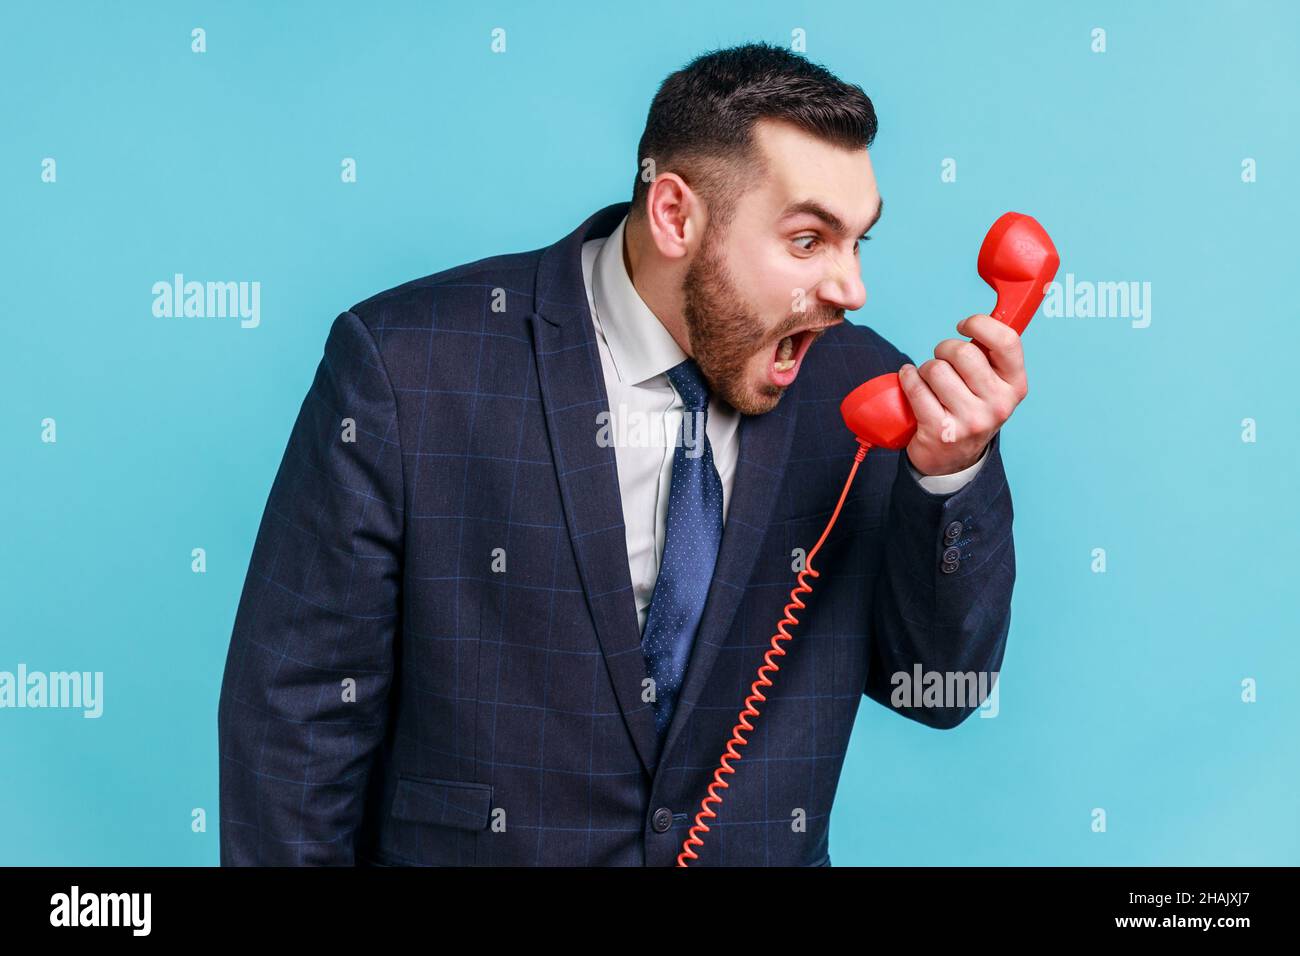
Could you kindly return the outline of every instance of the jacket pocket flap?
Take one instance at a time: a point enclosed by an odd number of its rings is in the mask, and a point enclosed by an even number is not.
[[[492,805],[492,786],[488,784],[414,777],[399,775],[392,811],[393,817],[403,820],[427,823],[469,830],[486,829],[490,820]]]

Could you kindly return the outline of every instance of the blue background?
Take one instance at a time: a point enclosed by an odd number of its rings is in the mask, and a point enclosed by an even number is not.
[[[710,48],[807,32],[807,56],[867,90],[881,118],[873,159],[887,209],[861,259],[870,298],[855,315],[922,362],[963,316],[993,308],[973,265],[984,231],[1008,208],[1038,217],[1078,280],[1151,282],[1150,327],[1121,318],[1036,318],[1025,338],[1031,393],[1003,431],[1003,455],[1014,492],[1018,577],[997,715],[940,734],[864,699],[832,819],[834,864],[1294,864],[1300,862],[1297,550],[1294,250],[1300,15],[1290,3],[897,4],[745,2],[725,4],[395,4],[6,3],[0,28],[0,161],[4,547],[0,669],[104,671],[105,716],[91,721],[70,710],[0,710],[0,864],[214,864],[218,861],[217,696],[234,613],[266,494],[335,315],[372,292],[476,258],[551,244],[603,205],[629,198],[637,142],[653,91],[668,73]],[[261,324],[153,317],[151,285],[178,272],[195,279],[261,281]],[[358,183],[340,183],[342,157],[357,159]],[[191,573],[191,548],[207,549],[207,574]],[[208,52],[191,53],[190,29],[206,28]],[[58,420],[57,444],[39,440],[44,417]],[[507,29],[507,53],[490,52],[492,28]],[[939,181],[943,158],[958,160],[957,183]],[[1242,703],[1240,681],[1258,680],[1258,703]],[[57,183],[41,182],[42,158],[57,159]],[[1258,182],[1240,181],[1244,157],[1257,159]],[[207,810],[207,833],[190,832],[194,807]],[[1091,52],[1093,27],[1107,29],[1107,52]],[[1107,832],[1091,832],[1092,808],[1107,810]],[[1106,549],[1107,573],[1092,573],[1092,549]],[[1257,420],[1258,442],[1241,441],[1245,417]]]

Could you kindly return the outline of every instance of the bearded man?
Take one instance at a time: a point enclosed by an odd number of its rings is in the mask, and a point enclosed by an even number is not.
[[[869,153],[878,122],[866,93],[787,49],[750,44],[704,54],[665,80],[653,100],[638,150],[632,200],[603,207],[553,246],[466,263],[372,296],[336,317],[268,499],[235,621],[219,705],[222,864],[674,866],[805,559],[833,512],[858,445],[839,417],[839,401],[865,379],[897,370],[919,426],[906,449],[869,453],[817,558],[819,575],[693,865],[829,865],[829,818],[854,720],[864,696],[932,729],[956,728],[982,701],[895,692],[901,674],[996,675],[1004,654],[1015,571],[1010,494],[999,451],[1000,428],[1028,390],[1018,335],[986,315],[971,316],[919,368],[872,328],[845,319],[866,303],[860,257],[883,206]]]

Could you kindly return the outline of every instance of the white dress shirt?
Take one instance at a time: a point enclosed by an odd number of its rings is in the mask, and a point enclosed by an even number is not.
[[[609,237],[585,241],[582,251],[582,268],[610,405],[609,420],[603,436],[614,444],[625,529],[629,566],[640,628],[644,629],[664,547],[673,457],[684,406],[665,373],[688,357],[641,298],[630,279],[622,256],[626,216]],[[706,431],[723,490],[723,520],[725,525],[739,450],[740,412],[711,394],[708,407]],[[986,458],[988,449],[973,466],[951,475],[922,476],[908,463],[909,470],[925,490],[939,495],[957,491],[973,478]]]

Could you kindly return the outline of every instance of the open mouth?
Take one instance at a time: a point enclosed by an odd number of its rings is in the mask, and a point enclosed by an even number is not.
[[[799,330],[786,336],[777,343],[770,362],[769,375],[772,383],[780,387],[786,387],[796,379],[803,359],[812,343],[832,325]]]

